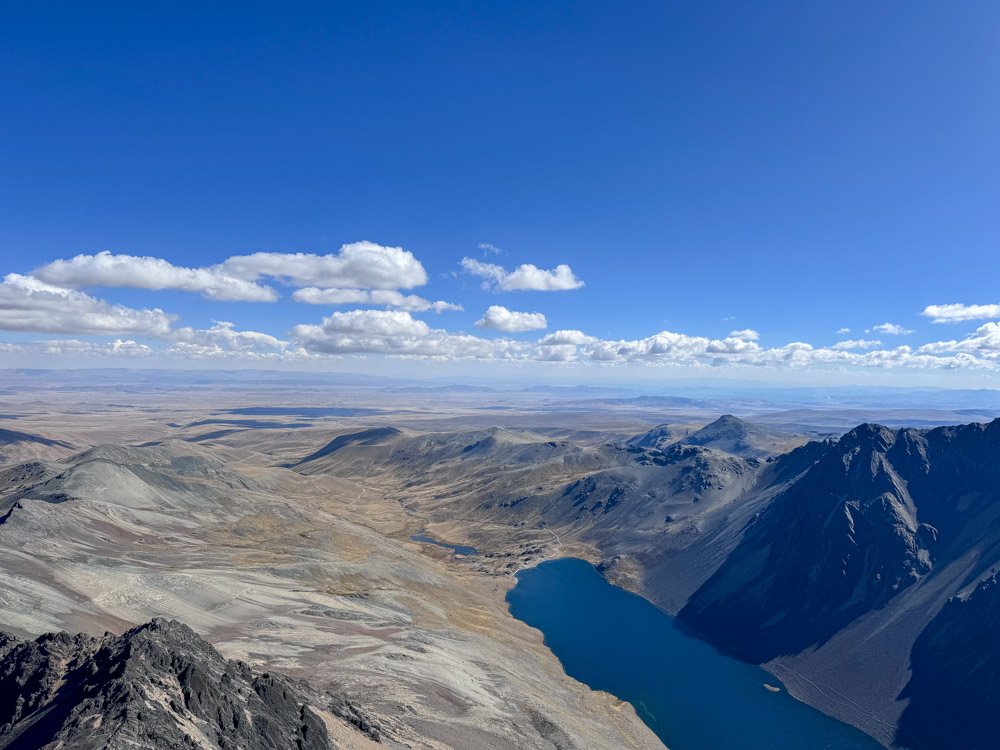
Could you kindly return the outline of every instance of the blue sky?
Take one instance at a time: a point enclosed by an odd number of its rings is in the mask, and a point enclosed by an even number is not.
[[[389,354],[420,357],[429,372],[460,372],[472,362],[531,361],[547,373],[619,366],[665,374],[707,367],[767,377],[776,373],[920,373],[931,381],[963,376],[988,385],[1000,366],[1000,211],[1000,45],[1000,5],[988,2],[910,2],[406,3],[242,4],[22,3],[4,9],[0,32],[0,94],[6,106],[0,129],[0,273],[20,275],[0,287],[0,361],[58,366],[93,363],[232,366],[407,367]],[[463,307],[437,312],[372,301],[370,279],[331,275],[342,246],[364,241],[409,253],[427,277],[381,278],[381,289]],[[228,300],[194,281],[184,268],[270,289],[277,301]],[[258,253],[314,255],[296,281],[280,273],[281,258],[269,257],[274,276],[226,260]],[[522,284],[470,273],[463,257],[514,270],[529,263],[541,272]],[[353,289],[353,302],[313,304],[291,298],[297,288]],[[569,265],[574,288],[540,291],[560,265]],[[958,321],[938,324],[922,312],[930,305],[964,305],[941,313]],[[357,251],[356,263],[384,264],[392,251]],[[103,252],[109,256],[54,268],[51,263]],[[538,349],[540,336],[577,330],[554,344]],[[913,333],[893,335],[873,328],[887,322]],[[861,340],[864,347],[828,349],[839,342]],[[141,314],[159,308],[169,321]],[[212,321],[232,322],[225,335]]]

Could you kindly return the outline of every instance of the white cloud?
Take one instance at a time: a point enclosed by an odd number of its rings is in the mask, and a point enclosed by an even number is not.
[[[839,328],[836,332],[837,335],[842,335],[847,334],[851,332],[851,329],[847,327]]]
[[[273,289],[229,274],[219,266],[203,268],[189,268],[176,266],[165,260],[148,256],[114,255],[106,251],[92,255],[80,254],[68,260],[57,260],[35,269],[31,275],[49,284],[65,287],[93,286],[126,287],[154,290],[175,289],[199,293],[211,299],[227,301],[276,301],[277,295]]]
[[[188,327],[175,330],[169,338],[176,344],[203,347],[218,348],[230,351],[245,352],[282,351],[288,346],[287,342],[265,333],[253,331],[237,331],[232,322],[214,321],[213,327],[206,330],[198,330]]]
[[[744,329],[742,330],[735,330],[730,332],[729,336],[732,337],[746,340],[755,341],[760,338],[760,334],[756,330],[750,329]]]
[[[544,336],[537,342],[541,346],[558,346],[571,345],[576,346],[598,341],[595,337],[587,335],[578,330],[559,330]]]
[[[755,342],[733,337],[719,340],[664,331],[646,338],[632,341],[625,340],[609,341],[598,340],[583,346],[583,354],[591,360],[607,362],[624,361],[667,361],[683,363],[692,363],[697,361],[730,358],[734,355],[757,354],[762,348]]]
[[[214,352],[234,356],[265,354],[280,356],[289,353],[289,343],[268,334],[254,331],[238,331],[232,323],[216,322],[210,329],[200,330],[189,327],[172,328],[176,317],[157,309],[134,309],[100,300],[80,291],[47,284],[35,278],[9,273],[0,284],[0,329],[13,331],[64,334],[116,336],[142,336],[166,342],[167,348],[157,351],[146,345],[120,339],[109,343],[82,342],[73,338],[26,343],[21,351],[72,356],[150,356]]]
[[[233,256],[222,263],[220,267],[233,276],[250,281],[266,276],[300,287],[309,286],[342,289],[387,289],[410,288],[427,283],[427,274],[421,263],[410,252],[398,247],[383,246],[370,242],[364,241],[343,245],[338,253],[323,255],[304,253],[286,253],[260,252],[243,256]]]
[[[584,286],[584,282],[576,277],[568,265],[562,264],[551,270],[540,269],[532,264],[522,264],[510,272],[499,265],[486,263],[467,257],[462,259],[461,264],[466,272],[485,279],[483,288],[504,291],[518,291],[522,290],[545,291],[569,290]]]
[[[972,354],[991,359],[1000,359],[1000,323],[990,322],[982,325],[972,334],[968,335],[965,339],[929,343],[919,347],[919,352],[924,354],[963,353]]]
[[[858,339],[856,340],[847,340],[839,342],[833,345],[832,349],[839,350],[866,349],[872,349],[882,345],[881,340],[868,340]]]
[[[908,335],[913,333],[914,331],[895,324],[886,322],[882,324],[876,325],[870,329],[866,329],[866,332],[872,332],[890,335]]]
[[[537,341],[537,350],[534,358],[539,361],[568,362],[577,360],[579,353],[578,347],[586,344],[595,343],[599,341],[596,337],[589,336],[578,330],[560,330],[544,336]]]
[[[512,311],[502,306],[494,305],[489,307],[482,317],[474,324],[478,327],[497,330],[510,333],[542,329],[547,327],[546,317],[542,313],[534,312],[522,312]]]
[[[296,344],[310,351],[331,354],[373,354],[450,359],[499,359],[522,358],[530,352],[531,345],[505,339],[487,339],[430,328],[425,322],[414,319],[406,311],[353,310],[334,313],[323,320],[320,325],[296,325],[291,332],[291,337]]]
[[[946,323],[988,319],[1000,319],[1000,304],[975,305],[967,305],[959,303],[941,305],[929,305],[922,311],[921,315],[931,318],[933,323]]]
[[[500,254],[504,252],[504,250],[489,243],[479,243],[478,248],[484,251],[484,255],[495,254]]]
[[[131,340],[116,339],[110,342],[92,342],[73,339],[53,339],[44,341],[28,342],[17,346],[17,351],[63,357],[110,357],[145,358],[154,354],[154,350],[150,347]]]
[[[389,290],[418,286],[427,283],[427,274],[421,263],[409,251],[368,242],[345,244],[338,253],[323,255],[304,253],[274,253],[266,252],[231,257],[220,264],[199,268],[180,267],[160,258],[103,252],[92,255],[81,254],[67,260],[57,260],[37,268],[31,275],[50,284],[68,288],[84,286],[128,287],[152,290],[175,289],[199,293],[208,298],[223,301],[277,301],[278,295],[274,288],[258,283],[261,278],[269,277],[294,286],[325,287],[344,292],[364,289]],[[447,309],[448,303],[426,303],[428,307],[420,307],[424,301],[415,297],[406,304],[415,309]]]
[[[416,295],[405,295],[396,290],[373,290],[306,287],[295,291],[292,295],[292,299],[301,303],[330,305],[349,304],[364,304],[383,305],[413,312],[420,312],[430,310],[438,313],[447,310],[463,310],[461,305],[439,300],[432,302]]]
[[[161,338],[168,335],[175,317],[155,308],[135,309],[101,300],[79,291],[52,285],[31,277],[13,273],[6,276],[0,286],[0,329],[11,331],[55,333],[114,335],[134,335]]]

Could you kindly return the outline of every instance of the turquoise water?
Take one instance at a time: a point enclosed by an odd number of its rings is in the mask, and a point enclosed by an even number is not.
[[[673,618],[640,597],[608,584],[589,562],[565,557],[519,572],[517,585],[506,595],[511,615],[542,631],[546,644],[561,661],[567,674],[595,689],[603,690],[631,703],[645,722],[671,750],[881,750],[882,746],[869,736],[790,697],[776,678],[758,667],[724,655],[705,642],[684,633]],[[782,688],[780,692],[769,691],[764,684]]]

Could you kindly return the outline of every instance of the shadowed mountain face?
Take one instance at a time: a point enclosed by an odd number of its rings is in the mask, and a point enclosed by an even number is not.
[[[966,599],[955,597],[949,601],[916,641],[911,656],[912,677],[900,697],[911,701],[902,715],[897,741],[900,745],[917,750],[936,750],[947,747],[953,750],[985,750],[996,747],[1000,733],[1000,653],[1000,584],[994,575],[977,586]]]
[[[683,608],[681,618],[700,632],[757,662],[821,644],[861,615],[889,604],[895,597],[974,548],[982,553],[976,575],[1000,558],[1000,534],[992,531],[996,497],[1000,489],[1000,422],[925,430],[891,430],[877,425],[861,425],[830,446],[814,466],[778,496],[750,524],[737,548]]]
[[[0,463],[26,461],[40,458],[44,459],[60,457],[72,452],[73,446],[66,442],[20,431],[5,429],[0,429]]]
[[[325,446],[297,462],[295,466],[303,464],[328,456],[349,445],[375,445],[402,434],[399,430],[389,427],[371,429],[339,436]]]
[[[47,446],[58,446],[66,448],[72,447],[68,443],[22,432],[5,429],[0,429],[0,445],[5,445],[24,442],[35,443]]]
[[[333,749],[322,714],[343,718],[362,735],[377,740],[378,730],[345,700],[313,691],[306,685],[273,673],[255,674],[246,663],[226,660],[189,628],[174,621],[156,619],[118,636],[93,637],[56,633],[26,641],[0,633],[0,747],[10,750],[28,750],[49,745],[84,750],[103,748],[299,748],[303,750]]]

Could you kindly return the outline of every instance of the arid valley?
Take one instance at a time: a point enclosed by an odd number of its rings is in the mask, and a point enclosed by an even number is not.
[[[938,433],[862,425],[841,439],[844,420],[898,422],[925,428],[973,416],[986,424],[997,412],[960,403],[991,398],[988,393],[955,394],[953,409],[930,408],[927,394],[897,393],[898,408],[874,412],[858,394],[843,394],[844,407],[811,408],[809,393],[727,398],[730,414],[719,417],[720,398],[637,395],[620,389],[355,383],[305,376],[105,372],[83,384],[71,374],[9,372],[4,402],[0,511],[0,628],[21,639],[55,631],[119,635],[154,618],[177,619],[227,657],[301,681],[338,703],[313,705],[333,746],[441,748],[653,748],[663,746],[629,703],[568,677],[538,631],[510,616],[505,598],[519,571],[561,556],[589,560],[610,581],[685,619],[706,638],[766,667],[794,695],[892,745],[907,702],[895,699],[911,680],[907,653],[950,595],[974,589],[996,559],[980,540],[976,556],[944,553],[945,523],[926,532],[908,495],[886,507],[885,490],[852,469],[855,510],[865,531],[820,534],[806,549],[782,551],[755,536],[838,446],[861,444],[862,460],[890,465],[900,440],[931,440]],[[898,552],[886,547],[876,573],[893,587],[891,595],[872,590],[870,571],[847,569],[849,593],[835,596],[821,580],[832,560],[812,559],[813,584],[773,583],[817,549],[846,543],[866,555],[869,534],[912,535]],[[726,570],[757,544],[772,550],[771,592],[749,579],[739,590],[765,592],[743,604],[724,592],[733,575],[756,576],[760,563]],[[794,636],[774,631],[768,596],[793,607]],[[198,728],[202,719],[181,708],[176,719]],[[866,481],[872,482],[881,510],[872,510]],[[990,452],[999,422],[985,427]],[[965,495],[966,516],[981,503]],[[459,553],[413,536],[459,546]],[[816,607],[831,613],[815,623]]]

